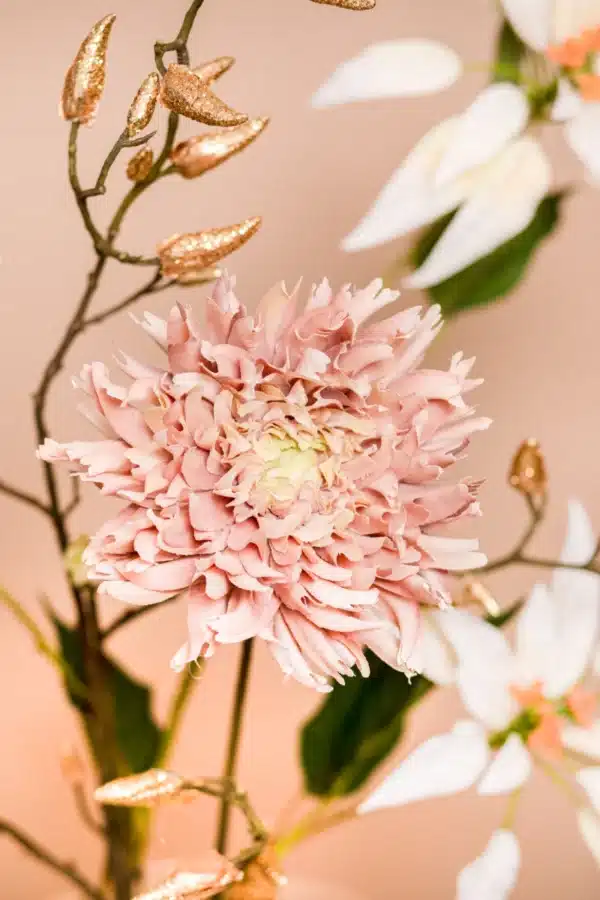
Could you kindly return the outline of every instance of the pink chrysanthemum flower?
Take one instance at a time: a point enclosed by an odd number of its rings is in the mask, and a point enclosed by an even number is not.
[[[168,353],[165,368],[150,368],[126,357],[120,365],[133,382],[127,389],[112,383],[102,363],[85,367],[79,385],[92,399],[91,419],[106,436],[100,441],[59,444],[49,439],[40,451],[44,460],[72,462],[81,478],[127,501],[127,507],[94,536],[84,558],[103,593],[133,604],[153,604],[181,594],[187,600],[189,639],[172,660],[175,669],[213,652],[215,644],[237,642],[257,636],[265,638],[283,670],[305,683],[327,691],[329,679],[351,675],[354,666],[367,675],[366,646],[396,667],[409,666],[418,606],[447,602],[444,572],[476,567],[484,561],[474,540],[434,536],[431,532],[453,520],[478,513],[476,481],[440,484],[440,476],[463,452],[472,433],[488,426],[488,420],[474,418],[462,395],[478,383],[467,378],[472,364],[455,355],[447,372],[418,368],[423,354],[441,326],[439,308],[403,310],[385,321],[364,325],[366,320],[398,297],[376,280],[363,291],[345,287],[335,295],[326,281],[314,289],[304,310],[297,311],[297,289],[289,296],[281,284],[269,292],[251,317],[234,294],[235,279],[224,277],[205,304],[204,326],[198,325],[189,306],[175,305],[167,323],[147,313],[143,326]]]

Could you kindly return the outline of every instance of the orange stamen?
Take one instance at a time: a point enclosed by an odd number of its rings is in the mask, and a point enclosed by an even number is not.
[[[584,100],[591,102],[600,101],[600,76],[589,73],[579,73],[575,75],[575,80],[580,90],[581,95]]]
[[[513,698],[524,708],[531,708],[537,711],[542,712],[551,707],[543,694],[543,686],[542,682],[538,681],[526,688],[513,685],[510,688]]]
[[[594,694],[580,686],[576,686],[566,698],[566,704],[576,723],[582,727],[587,728],[591,727],[596,719],[597,709],[597,701]]]
[[[560,45],[552,45],[547,48],[546,53],[547,57],[553,62],[565,68],[577,69],[582,67],[585,63],[590,50],[589,41],[583,36],[579,38],[571,38]]]
[[[559,715],[553,712],[543,714],[540,724],[529,736],[527,742],[530,749],[534,752],[538,752],[546,757],[557,759],[561,759],[563,750],[561,736],[561,732],[562,724]]]

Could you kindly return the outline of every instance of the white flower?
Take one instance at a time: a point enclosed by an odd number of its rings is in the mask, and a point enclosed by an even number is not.
[[[514,792],[528,780],[536,761],[558,758],[563,751],[573,749],[600,760],[600,719],[596,719],[596,697],[580,685],[591,669],[598,642],[600,619],[600,579],[593,573],[557,568],[550,587],[536,585],[518,618],[515,650],[511,647],[502,631],[464,611],[448,610],[437,618],[457,657],[456,684],[472,720],[458,722],[449,733],[432,737],[417,748],[359,807],[360,813],[456,793],[476,784],[479,795],[500,795]],[[458,900],[503,900],[512,889],[519,856],[514,837],[499,831],[484,855],[460,875]],[[594,554],[596,540],[588,518],[580,503],[570,502],[567,535],[561,556],[561,562],[583,564]],[[600,811],[600,767],[581,768],[577,779],[595,809]],[[511,858],[511,867],[502,876],[496,859]]]
[[[551,184],[551,167],[538,142],[524,134],[530,115],[528,99],[520,88],[508,83],[498,83],[485,88],[465,112],[444,121],[427,134],[395,172],[364,219],[343,241],[344,250],[355,251],[379,245],[437,220],[446,213],[459,210],[423,265],[405,281],[408,287],[423,288],[436,284],[495,250],[527,227]],[[459,75],[460,67],[454,52],[442,45],[424,41],[401,41],[374,45],[358,57],[343,65],[319,90],[313,99],[314,106],[322,107],[367,98],[424,94],[446,87]]]
[[[557,121],[564,121],[566,138],[571,147],[587,168],[592,179],[600,182],[600,92],[600,43],[598,36],[600,25],[600,0],[501,0],[506,16],[523,41],[532,49],[547,56],[559,69],[559,89],[552,116]]]

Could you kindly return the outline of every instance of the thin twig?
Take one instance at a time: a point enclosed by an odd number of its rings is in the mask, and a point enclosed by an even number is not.
[[[94,833],[106,838],[106,831],[102,824],[97,821],[89,807],[86,792],[83,784],[79,781],[73,782],[73,795],[76,807],[80,817],[86,826]]]
[[[81,500],[81,482],[79,477],[74,477],[71,479],[72,489],[72,496],[70,501],[63,511],[63,516],[67,519],[78,506]]]
[[[41,500],[26,492],[13,487],[2,480],[0,480],[0,493],[1,493],[25,503],[48,515],[50,514],[50,510]]]
[[[239,750],[243,720],[243,715],[249,684],[249,679],[254,641],[251,639],[244,642],[242,646],[235,689],[226,759],[223,777],[227,780],[232,780],[235,774]],[[223,854],[226,850],[230,812],[230,801],[228,797],[224,796],[221,803],[217,832],[216,848],[218,852]]]
[[[95,186],[93,188],[81,191],[81,197],[84,201],[97,196],[105,195],[106,190],[106,182],[111,169],[121,152],[125,149],[132,148],[146,144],[156,134],[156,130],[136,138],[129,138],[127,129],[121,133],[121,134],[111,149],[104,162],[99,173]]]
[[[0,834],[4,833],[10,837],[32,856],[71,882],[86,896],[94,900],[106,900],[104,893],[85,878],[72,863],[60,860],[21,830],[8,821],[0,819]]]
[[[165,765],[179,729],[184,712],[193,690],[201,678],[207,661],[202,660],[195,664],[198,668],[195,673],[190,663],[179,678],[179,683],[173,698],[170,710],[167,717],[167,723],[163,731],[160,748],[157,758],[157,767]]]
[[[71,667],[62,656],[48,642],[40,629],[24,607],[7,591],[0,587],[0,603],[9,609],[18,622],[27,629],[38,651],[50,661],[64,677],[70,691],[82,701],[88,701],[88,693],[85,686]]]
[[[131,306],[139,299],[147,295],[156,293],[169,287],[172,285],[172,281],[169,280],[161,284],[162,275],[159,268],[147,283],[130,295],[118,303],[99,313],[86,319],[82,324],[82,329],[99,324],[103,322]]]
[[[131,608],[119,616],[109,625],[105,628],[101,635],[102,641],[106,640],[123,627],[135,620],[157,609],[165,606],[165,604],[171,603],[178,598],[174,597],[159,604],[152,604],[147,606]]]

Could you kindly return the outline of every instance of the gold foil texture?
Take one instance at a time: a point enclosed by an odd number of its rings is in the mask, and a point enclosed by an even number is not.
[[[186,66],[172,63],[167,70],[163,79],[160,98],[163,105],[173,112],[207,125],[225,127],[240,125],[248,119],[247,115],[237,112],[228,106],[213,93],[205,80]]]
[[[106,53],[111,30],[116,18],[113,14],[104,18],[94,26],[81,45],[73,63],[67,72],[64,84],[61,105],[61,113],[65,119],[86,125],[91,124],[95,116],[104,90],[106,77]]]
[[[245,123],[235,128],[214,133],[209,133],[191,138],[180,143],[175,147],[171,155],[171,160],[183,177],[188,178],[194,178],[219,165],[243,150],[257,138],[269,123],[269,118],[258,118],[249,120]]]

